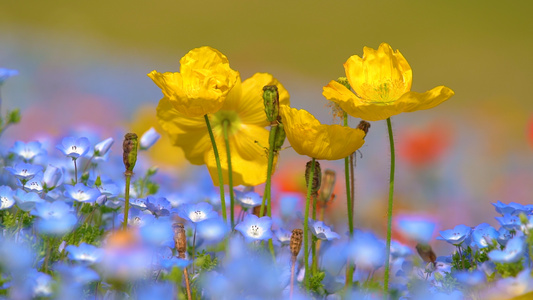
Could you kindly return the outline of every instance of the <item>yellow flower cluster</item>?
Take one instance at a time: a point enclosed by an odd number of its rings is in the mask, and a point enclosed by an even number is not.
[[[220,154],[224,183],[228,182],[227,162],[222,127],[227,121],[232,163],[234,184],[254,186],[265,182],[267,170],[267,156],[263,146],[269,145],[269,132],[265,127],[269,125],[263,106],[262,90],[265,85],[277,85],[279,93],[280,115],[288,140],[296,152],[317,159],[337,160],[348,156],[363,145],[365,134],[362,130],[334,125],[323,125],[305,110],[298,110],[290,107],[289,93],[271,74],[259,73],[242,82],[239,73],[231,69],[227,57],[209,46],[190,50],[180,61],[180,73],[161,73],[153,71],[147,75],[161,88],[164,96],[157,107],[157,117],[162,127],[168,134],[175,145],[183,149],[186,158],[193,164],[206,164],[213,179],[217,174],[215,158],[204,119],[204,115],[208,115]],[[382,43],[377,50],[365,47],[363,57],[351,56],[344,65],[345,71],[353,92],[340,83],[333,81],[324,87],[323,96],[337,104],[350,115],[369,121],[383,120],[399,113],[431,108],[453,96],[453,90],[443,86],[436,87],[424,93],[411,92],[412,70],[400,51],[393,51],[388,44]]]

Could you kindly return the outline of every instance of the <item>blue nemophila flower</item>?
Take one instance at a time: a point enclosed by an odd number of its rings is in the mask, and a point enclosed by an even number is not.
[[[25,143],[21,141],[16,141],[14,145],[8,152],[13,153],[21,157],[24,161],[28,162],[38,155],[45,154],[46,154],[46,150],[43,149],[41,143],[37,141],[33,141],[28,143]]]
[[[245,208],[250,209],[256,206],[258,206],[262,204],[262,200],[261,196],[257,193],[253,191],[242,192],[240,191],[235,190],[235,197],[242,207]]]
[[[70,137],[65,137],[60,144],[56,145],[56,148],[61,151],[64,155],[73,159],[77,159],[87,153],[90,147],[90,141],[85,137],[78,138]]]
[[[441,240],[443,240],[451,244],[457,246],[464,242],[463,241],[469,237],[472,230],[472,228],[465,225],[460,224],[460,225],[455,226],[454,229],[445,230],[443,231],[439,231],[441,236],[436,238],[436,239]]]
[[[102,195],[106,195],[108,198],[112,198],[117,197],[121,190],[115,183],[109,182],[104,182],[99,186],[97,188],[100,192]]]
[[[498,213],[500,213],[502,216],[506,214],[514,215],[518,215],[522,213],[528,214],[531,210],[527,207],[521,204],[513,202],[511,202],[508,204],[503,203],[500,201],[496,202],[498,203],[492,203]]]
[[[147,150],[157,142],[157,140],[162,136],[152,127],[142,135],[139,142],[140,150]]]
[[[12,189],[8,186],[0,186],[0,210],[3,210],[11,208],[15,203],[15,200],[13,196],[14,194]]]
[[[168,281],[164,282],[148,283],[140,285],[136,289],[136,293],[133,298],[140,300],[151,300],[155,299],[164,300],[171,300],[175,299],[176,290],[172,283]]]
[[[35,207],[36,203],[40,203],[44,201],[37,193],[33,192],[27,192],[23,190],[19,189],[15,191],[14,197],[17,207],[24,211],[30,211]]]
[[[504,217],[495,217],[496,220],[500,223],[502,227],[506,228],[508,230],[519,230],[521,226],[521,224],[520,217],[516,215],[512,215],[508,213],[507,213],[502,216]]]
[[[128,217],[128,224],[133,226],[140,227],[144,226],[154,221],[155,217],[153,214],[149,213],[148,212],[135,207],[131,207],[130,210]],[[124,218],[124,214],[122,213],[118,215],[118,220],[123,220]]]
[[[158,197],[148,196],[145,201],[147,210],[149,211],[156,216],[168,216],[170,213],[171,207],[172,209],[171,204],[167,199],[162,197]]]
[[[109,150],[113,144],[114,143],[114,139],[110,137],[105,140],[100,142],[94,146],[94,151],[93,155],[96,157],[102,157],[107,154]]]
[[[330,227],[326,225],[321,221],[317,221],[310,219],[309,222],[309,228],[313,235],[319,239],[324,240],[328,240],[339,239],[340,237],[337,233],[333,232]]]
[[[218,216],[218,214],[215,210],[214,212],[211,204],[205,202],[201,202],[196,204],[185,204],[178,208],[178,215],[181,217],[194,223],[197,223],[205,220],[211,218]]]
[[[499,244],[505,246],[507,243],[513,236],[510,231],[505,228],[506,227],[501,227],[498,231],[499,236],[498,234],[497,240]]]
[[[27,282],[31,284],[32,293],[32,297],[48,297],[52,296],[53,290],[53,286],[55,282],[51,276],[47,274],[39,272],[33,269],[26,278]]]
[[[50,190],[51,190],[58,186],[62,184],[63,174],[62,169],[51,165],[48,165],[48,166],[45,171],[42,178],[42,184],[45,189]]]
[[[100,280],[100,277],[97,272],[86,266],[82,265],[78,265],[72,266],[61,263],[57,263],[54,268],[60,274],[63,281],[75,285],[83,285]]]
[[[100,195],[100,191],[95,188],[91,188],[86,186],[82,183],[78,183],[74,186],[70,185],[64,185],[65,193],[64,192],[65,197],[72,199],[79,202],[89,203],[93,203]]]
[[[48,202],[37,203],[31,213],[31,214],[40,217],[36,222],[37,229],[41,234],[58,236],[63,235],[71,231],[77,223],[77,219],[70,206],[63,202],[57,201],[52,203]]]
[[[172,227],[171,221],[167,218],[158,218],[140,227],[140,234],[144,241],[149,244],[156,246],[167,245],[174,245],[173,240],[174,233]]]
[[[488,246],[493,244],[493,240],[497,240],[497,239],[499,235],[498,231],[487,223],[482,223],[475,227],[473,231],[472,232],[472,238],[475,244],[480,248],[484,248]]]
[[[24,186],[26,190],[34,192],[39,193],[43,191],[42,180],[43,182],[43,173],[39,171],[34,177],[23,184],[23,182],[19,182],[18,185],[22,187],[23,186]]]
[[[290,243],[290,239],[292,234],[292,232],[284,229],[283,228],[279,228],[279,229],[275,231],[275,235],[282,245],[287,245]]]
[[[43,170],[43,167],[39,165],[35,165],[26,163],[18,163],[14,165],[16,166],[10,167],[6,167],[4,168],[16,177],[16,178],[20,180],[24,183],[31,179],[37,174]]]
[[[221,241],[226,237],[230,230],[228,225],[221,217],[217,216],[217,217],[210,218],[198,223],[197,226],[197,232],[198,236],[204,240],[208,244],[213,244],[217,243]]]
[[[394,240],[392,241],[391,242],[391,256],[394,258],[405,257],[410,255],[413,253],[409,247],[402,244]]]
[[[493,250],[488,253],[489,258],[494,262],[499,263],[511,263],[519,261],[523,257],[525,250],[526,246],[524,237],[520,236],[516,236],[508,241],[506,246],[504,250]]]
[[[453,273],[453,276],[460,282],[469,286],[473,287],[483,283],[486,281],[486,277],[485,273],[479,270],[476,270],[472,271],[460,271]]]
[[[371,270],[376,269],[382,266],[385,260],[386,251],[385,250],[385,243],[376,237],[373,233],[357,230],[354,234],[352,240],[348,246],[348,256],[354,261],[358,268],[366,270]]]
[[[0,84],[1,86],[4,82],[6,80],[11,77],[18,75],[20,73],[16,70],[12,69],[0,68]]]
[[[79,246],[71,245],[66,246],[65,250],[69,253],[68,258],[71,260],[80,262],[85,263],[89,265],[100,262],[104,254],[104,250],[95,246],[84,243],[81,243]]]
[[[304,201],[303,200],[302,196],[298,194],[294,193],[293,194],[289,193],[288,194],[284,194],[281,196],[279,201],[280,205],[280,213],[283,218],[290,218],[295,216],[296,212],[300,210],[298,207],[300,202]]]
[[[436,226],[436,224],[431,220],[416,216],[400,216],[396,218],[398,231],[405,237],[422,244],[428,244],[432,237]]]
[[[235,230],[239,231],[245,238],[248,242],[252,241],[263,240],[267,240],[271,238],[273,234],[271,230],[272,223],[272,219],[267,216],[260,218],[252,214],[247,214],[244,220],[235,226]]]

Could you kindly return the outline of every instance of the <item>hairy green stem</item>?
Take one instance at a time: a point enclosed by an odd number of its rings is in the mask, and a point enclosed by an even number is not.
[[[230,146],[228,134],[228,126],[229,120],[225,120],[222,122],[223,126],[223,134],[225,142],[226,148],[227,159],[228,171],[228,179],[230,199],[230,212],[231,228],[234,228],[234,204],[235,198],[234,200],[233,181],[232,163],[231,161]]]
[[[221,165],[218,151],[213,133],[207,113],[204,117],[207,127],[212,145],[214,153],[217,166],[219,181],[220,195],[222,211],[222,216],[224,221],[227,221],[226,210],[225,199],[224,188],[224,184]]]
[[[304,257],[305,273],[305,277],[304,282],[306,282],[309,277],[309,271],[308,273],[309,265],[308,261],[309,255],[308,249],[309,251],[308,230],[309,210],[311,194],[315,169],[315,158],[312,158],[311,168],[309,176],[307,191],[305,211],[304,224]]]
[[[390,170],[389,193],[387,215],[388,217],[387,230],[386,255],[385,260],[384,289],[385,294],[389,293],[388,292],[389,286],[389,281],[390,263],[389,259],[390,255],[391,240],[392,234],[392,225],[393,203],[394,185],[395,163],[395,153],[394,140],[391,121],[390,117],[387,119],[387,123],[390,146],[391,163]]]
[[[265,205],[267,205],[267,209],[269,212],[269,216],[271,216],[271,178],[273,166],[275,141],[277,137],[278,131],[278,126],[273,126],[270,131],[269,135],[274,135],[274,139],[269,137],[269,149],[268,160],[266,180],[264,193],[260,210],[260,218],[264,213]]]
[[[123,229],[126,230],[127,228],[128,221],[129,207],[129,198],[131,178],[131,174],[128,172],[126,172],[125,175],[126,179],[125,192],[125,205],[124,212]]]
[[[353,212],[351,200],[352,199],[350,185],[351,187],[350,178],[350,170],[349,157],[344,157],[345,173],[346,198],[347,207],[348,219],[348,224],[350,236],[350,240],[352,238],[354,230],[353,221]],[[348,259],[346,267],[346,277],[345,286],[348,290],[351,286],[353,281],[353,266]],[[348,127],[348,116],[346,112],[344,112],[344,127]]]

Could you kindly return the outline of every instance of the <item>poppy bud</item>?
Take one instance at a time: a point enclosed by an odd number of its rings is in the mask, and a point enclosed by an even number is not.
[[[322,181],[320,192],[320,200],[324,202],[326,202],[330,199],[334,189],[336,180],[336,172],[330,169],[326,169]]]
[[[271,124],[275,124],[278,119],[279,115],[279,95],[277,86],[273,85],[268,85],[263,87],[263,97],[265,109],[265,114],[266,112],[267,119]]]
[[[424,244],[417,244],[416,247],[416,249],[421,258],[426,262],[432,262],[434,266],[436,263],[436,255],[433,251],[430,245]]]
[[[347,78],[345,77],[339,77],[336,81],[341,84],[345,86],[346,88],[350,90],[351,88],[351,87]]]
[[[124,136],[123,149],[123,161],[126,169],[125,174],[128,175],[133,175],[133,169],[136,163],[137,158],[138,142],[138,136],[134,133],[128,133]]]
[[[294,229],[292,232],[290,240],[290,251],[293,257],[297,257],[300,251],[302,246],[303,236],[303,230],[301,229]]]
[[[311,193],[316,196],[321,185],[321,170],[319,162],[315,160],[315,165],[314,169],[313,178],[309,179],[312,165],[312,161],[307,162],[306,167],[305,173],[306,183],[308,187],[310,183],[310,180],[312,180],[311,185],[312,185],[311,189]]]

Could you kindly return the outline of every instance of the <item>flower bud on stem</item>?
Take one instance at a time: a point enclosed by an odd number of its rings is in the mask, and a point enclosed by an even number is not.
[[[186,235],[183,223],[174,223],[173,226],[175,247],[178,252],[178,257],[184,259],[185,259],[185,255],[187,248]],[[187,268],[184,268],[183,272],[184,272],[185,283],[186,287],[187,295],[188,300],[192,299],[190,286]]]
[[[302,245],[302,239],[303,231],[300,229],[294,229],[292,232],[290,240],[290,251],[292,255],[291,258],[291,269],[290,290],[290,298],[292,299],[294,285],[295,267],[297,257],[301,249]]]
[[[126,169],[124,173],[126,178],[125,193],[125,201],[124,216],[123,229],[126,230],[127,228],[129,209],[129,196],[131,180],[131,176],[133,175],[133,170],[136,163],[137,158],[138,144],[138,136],[134,133],[128,133],[124,136],[123,147],[123,161]]]

